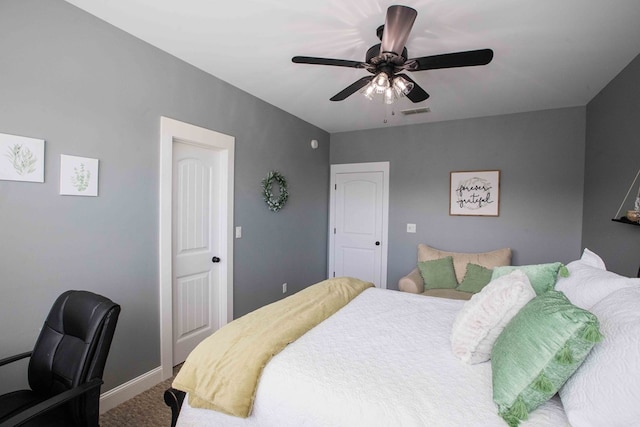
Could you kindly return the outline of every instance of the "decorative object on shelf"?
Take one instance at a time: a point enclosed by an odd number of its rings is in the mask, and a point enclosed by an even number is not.
[[[269,210],[276,212],[283,208],[287,201],[289,196],[287,184],[285,177],[276,170],[269,172],[266,178],[262,180],[263,195],[264,199],[268,206]],[[279,196],[275,197],[272,190],[274,181],[279,185]]]
[[[499,194],[500,170],[490,170],[488,171],[458,171],[450,172],[450,215],[471,216],[499,216]]]
[[[639,169],[626,194],[615,216],[611,221],[640,225],[640,185],[639,185],[634,204],[634,210],[626,210],[626,215],[621,217],[620,213],[627,199],[640,175],[640,169]]]
[[[90,158],[72,156],[68,155],[61,155],[60,178],[60,195],[93,196],[98,196],[98,174],[99,160]]]
[[[628,210],[626,216],[627,219],[632,222],[640,222],[640,210]]]
[[[24,181],[29,182],[44,182],[44,150],[45,140],[6,134],[0,134],[0,180]]]

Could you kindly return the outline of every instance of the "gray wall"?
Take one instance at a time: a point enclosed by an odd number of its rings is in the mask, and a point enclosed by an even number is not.
[[[585,108],[579,107],[501,116],[335,134],[331,135],[331,164],[382,161],[390,161],[390,187],[388,287],[395,289],[400,278],[416,266],[416,246],[422,242],[444,250],[469,252],[486,251],[504,247],[512,247],[515,265],[556,261],[567,262],[578,257],[581,249],[582,206],[585,127]],[[501,169],[500,217],[455,217],[448,214],[450,171]],[[406,234],[406,223],[417,223],[417,234]]]
[[[635,277],[640,265],[640,227],[612,222],[619,207],[640,166],[640,56],[638,56],[587,105],[586,155],[583,233],[583,244],[603,257],[609,269],[624,275]],[[633,209],[633,204],[640,182],[637,182],[620,214],[624,215],[628,209]]]
[[[122,312],[106,370],[103,392],[159,366],[158,195],[160,116],[166,116],[231,135],[236,137],[235,224],[243,227],[243,238],[235,240],[234,309],[236,317],[282,297],[281,284],[288,281],[290,294],[326,276],[327,215],[329,174],[329,134],[247,94],[59,0],[1,0],[0,13],[0,132],[46,139],[45,184],[0,181],[0,290],[0,357],[31,349],[44,317],[56,296],[66,289],[83,288],[104,294],[122,305]],[[99,198],[59,196],[59,173],[60,153],[100,159]],[[260,180],[272,169],[278,169],[289,180],[290,200],[281,213],[271,213],[262,200]],[[0,392],[8,390],[21,378],[17,368],[4,367]],[[321,142],[314,152],[308,144],[313,137]]]

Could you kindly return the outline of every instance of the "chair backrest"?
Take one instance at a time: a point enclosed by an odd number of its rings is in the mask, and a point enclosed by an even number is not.
[[[43,395],[51,396],[72,388],[95,378],[102,378],[104,368],[120,311],[120,306],[109,299],[91,292],[70,290],[60,295],[53,305],[37,340],[31,356],[28,371],[28,378],[31,389]]]

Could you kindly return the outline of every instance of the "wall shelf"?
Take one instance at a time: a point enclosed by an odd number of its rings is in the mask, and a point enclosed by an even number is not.
[[[636,222],[633,222],[629,220],[625,217],[621,217],[620,219],[612,219],[612,221],[622,223],[631,225],[640,226],[640,223]]]

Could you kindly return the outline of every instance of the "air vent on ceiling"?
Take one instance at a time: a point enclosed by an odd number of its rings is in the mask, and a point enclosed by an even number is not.
[[[409,115],[422,114],[427,113],[431,111],[429,107],[423,107],[419,108],[402,110],[400,111],[404,115]]]

